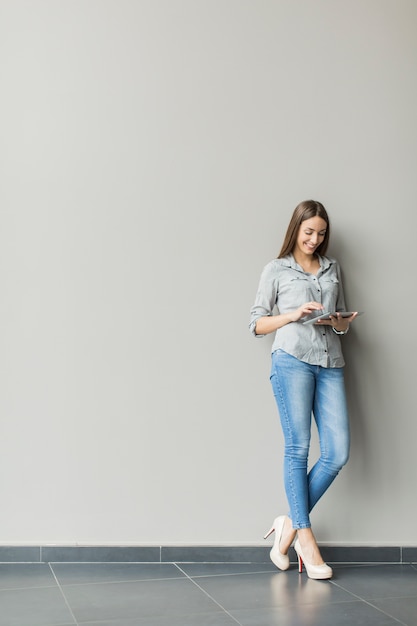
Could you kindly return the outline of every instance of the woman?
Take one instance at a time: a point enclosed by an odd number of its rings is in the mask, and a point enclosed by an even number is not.
[[[297,534],[294,547],[298,556],[300,573],[304,562],[308,577],[318,579],[332,578],[332,569],[323,561],[312,530],[309,514],[349,458],[349,426],[344,385],[344,362],[339,338],[347,333],[357,313],[343,318],[339,312],[346,311],[340,269],[336,260],[326,257],[330,231],[329,219],[323,204],[309,199],[299,204],[292,215],[279,257],[267,264],[262,273],[255,303],[251,310],[251,330],[257,338],[276,332],[272,350],[271,382],[278,408],[285,441],[284,470],[285,488],[290,510],[289,516],[278,516],[265,538],[275,531],[275,539],[270,558],[279,569],[286,570],[289,566],[288,551]],[[310,442],[312,413],[317,425],[320,443],[320,457],[309,472],[307,467]],[[324,310],[335,313],[329,319],[303,324]]]

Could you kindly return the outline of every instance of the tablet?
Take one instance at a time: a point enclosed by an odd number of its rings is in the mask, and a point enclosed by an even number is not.
[[[320,314],[319,314],[314,317],[307,320],[302,323],[305,324],[310,324],[315,323],[319,320],[323,320],[330,319],[330,316],[336,316],[336,312],[324,312]],[[344,318],[349,317],[355,313],[355,311],[339,311],[340,316]],[[363,312],[357,312],[357,316],[363,314]]]

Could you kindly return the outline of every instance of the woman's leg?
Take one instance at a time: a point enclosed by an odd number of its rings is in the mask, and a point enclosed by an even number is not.
[[[320,457],[308,475],[309,503],[310,512],[318,501],[335,479],[341,469],[347,462],[349,455],[350,436],[348,415],[344,383],[344,368],[319,368],[316,379],[316,388],[313,411],[318,430],[320,446]]]
[[[350,438],[349,433],[349,423],[346,402],[343,373],[343,368],[317,368],[316,377],[316,390],[313,411],[319,434],[320,446],[320,457],[308,475],[309,495],[309,512],[312,509],[331,484],[348,459]],[[308,562],[314,565],[321,565],[323,561],[311,528],[298,530],[298,539],[304,555]]]
[[[305,556],[311,564],[320,565],[323,561],[310,524],[309,513],[314,506],[333,481],[343,465],[347,462],[349,451],[349,428],[342,368],[332,369],[309,365],[301,362],[282,351],[276,351],[272,359],[271,381],[280,415],[285,441],[284,480],[291,513],[293,527],[298,530],[298,538]],[[312,409],[318,427],[320,442],[321,456],[307,477],[307,467],[311,428],[311,415]],[[282,548],[288,547],[294,536],[286,530],[287,538],[282,540]]]
[[[272,356],[271,382],[278,407],[285,442],[284,465],[284,475],[285,487],[291,515],[293,529],[310,528],[309,507],[309,490],[307,470],[311,431],[311,419],[314,401],[315,389],[315,366],[311,366],[278,349]]]

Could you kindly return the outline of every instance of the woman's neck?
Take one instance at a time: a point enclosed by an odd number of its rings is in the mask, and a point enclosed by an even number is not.
[[[305,255],[298,253],[293,253],[293,256],[298,265],[307,273],[315,274],[320,267],[320,263],[318,258],[316,254],[310,255]]]

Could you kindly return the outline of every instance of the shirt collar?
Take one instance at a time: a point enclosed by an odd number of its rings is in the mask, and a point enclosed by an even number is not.
[[[302,269],[295,260],[292,253],[282,259],[283,265],[290,267],[298,271],[303,271]],[[320,266],[322,272],[328,269],[334,262],[334,260],[330,258],[317,255],[319,260]]]

